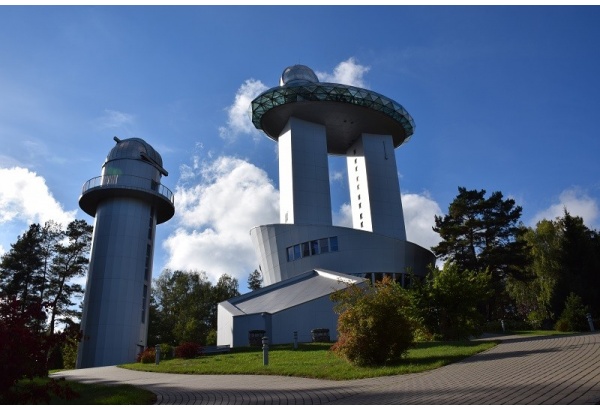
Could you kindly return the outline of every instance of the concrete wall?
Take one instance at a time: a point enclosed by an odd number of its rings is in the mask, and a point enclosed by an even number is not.
[[[259,261],[265,285],[269,285],[313,269],[325,269],[348,274],[361,274],[373,272],[404,273],[410,268],[416,275],[425,276],[427,264],[435,263],[435,256],[429,251],[411,242],[370,232],[350,228],[329,226],[273,224],[254,227],[250,233]],[[331,236],[338,237],[338,251],[320,254],[292,261],[287,260],[287,248],[296,244]]]
[[[363,134],[347,152],[347,164],[349,185],[353,222],[353,227],[396,238],[406,240],[405,228],[398,176],[392,137],[388,135]]]
[[[331,340],[335,340],[337,336],[337,315],[333,310],[333,303],[329,299],[329,295],[314,300],[273,314],[265,313],[258,313],[245,315],[228,302],[220,303],[218,309],[218,328],[217,345],[228,345],[232,347],[249,346],[248,334],[249,330],[266,330],[270,344],[280,344],[293,343],[293,332],[298,331],[298,341],[304,343],[312,341],[311,330],[315,328],[329,328]]]
[[[279,158],[280,214],[280,223],[317,224],[332,225],[332,219],[327,150],[325,127],[301,120],[291,117],[278,140]]]

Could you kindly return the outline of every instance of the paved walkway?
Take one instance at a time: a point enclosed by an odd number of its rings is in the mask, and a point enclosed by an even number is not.
[[[201,375],[185,375],[129,371],[112,366],[59,372],[52,375],[81,382],[98,383],[120,383],[136,385],[157,394],[157,404],[277,404],[427,404],[431,405],[466,404],[600,404],[600,332],[570,336],[536,337],[494,337],[504,341],[494,348],[457,363],[424,373],[347,381],[331,381],[279,376]]]

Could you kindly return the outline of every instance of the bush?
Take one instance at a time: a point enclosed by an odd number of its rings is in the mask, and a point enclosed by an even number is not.
[[[160,359],[163,360],[172,359],[174,354],[174,348],[170,345],[166,343],[161,343],[160,346]]]
[[[175,348],[175,356],[179,358],[188,359],[194,358],[201,355],[203,350],[201,345],[197,343],[193,342],[184,342]]]
[[[56,347],[63,343],[66,335],[60,334],[50,335],[45,332],[40,324],[46,321],[45,306],[36,303],[26,304],[11,296],[0,301],[0,338],[3,344],[0,352],[0,404],[30,404],[49,403],[51,393],[66,399],[72,398],[75,394],[73,390],[54,380],[47,381],[34,389],[23,390],[18,388],[19,381],[37,377],[46,378],[48,374],[48,360],[50,352],[56,351]]]
[[[137,356],[137,362],[140,362],[146,364],[151,363],[155,363],[156,357],[156,355],[155,348],[151,347],[148,347],[142,352]]]
[[[411,289],[412,296],[415,304],[423,316],[425,326],[429,333],[433,334],[436,339],[440,337],[444,340],[465,340],[472,336],[480,335],[484,329],[485,321],[477,306],[485,302],[492,295],[490,286],[491,276],[485,272],[478,273],[469,271],[461,271],[456,264],[446,263],[442,269],[432,266],[429,273],[424,282],[417,282]],[[488,325],[501,329],[500,322]]]
[[[352,285],[341,291],[335,292],[332,296],[332,300],[337,303],[335,310],[339,313],[338,324],[338,341],[331,347],[334,353],[345,358],[352,363],[363,366],[375,366],[398,361],[414,343],[414,332],[418,325],[407,291],[388,277],[370,287]]]

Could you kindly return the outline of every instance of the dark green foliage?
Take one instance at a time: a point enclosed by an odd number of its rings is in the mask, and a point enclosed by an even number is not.
[[[600,234],[586,227],[581,217],[573,217],[565,210],[564,216],[558,222],[561,232],[559,258],[560,273],[551,303],[552,308],[558,317],[570,295],[572,292],[581,297],[583,304],[591,306],[593,315],[600,315],[600,266]]]
[[[175,348],[175,357],[180,358],[187,359],[191,359],[202,355],[202,351],[203,349],[201,345],[197,343],[191,342],[184,342]]]
[[[217,307],[220,302],[239,295],[237,279],[225,274],[221,276],[216,284],[212,285],[204,272],[171,271],[166,269],[154,282],[150,304],[150,320],[148,340],[151,346],[162,343],[176,345],[183,341],[194,341],[206,345],[213,330],[216,331],[217,325]]]
[[[600,300],[600,235],[596,231],[586,228],[581,217],[573,217],[565,210],[564,215],[552,221],[541,220],[534,229],[529,229],[524,236],[530,246],[532,263],[528,268],[531,279],[527,281],[512,279],[507,282],[507,289],[510,295],[515,298],[517,309],[534,327],[547,327],[560,317],[570,293],[580,295],[583,305],[589,305],[593,316],[600,315],[600,304],[596,301]],[[559,326],[567,331],[569,326],[564,320]]]
[[[255,270],[249,275],[247,283],[249,289],[253,291],[261,288],[263,279],[261,273],[257,270]]]
[[[556,330],[563,331],[584,331],[589,330],[589,325],[586,316],[588,309],[583,305],[581,297],[573,293],[570,293],[565,302],[565,306],[559,319],[556,325]]]
[[[3,255],[0,264],[0,295],[4,297],[13,297],[19,300],[22,305],[20,310],[25,311],[30,304],[37,304],[41,302],[42,291],[44,284],[44,277],[42,269],[44,266],[44,262],[42,258],[42,227],[38,224],[32,224],[24,234],[18,237],[17,241],[11,245],[11,249]]]
[[[442,241],[431,250],[442,260],[454,262],[460,271],[488,272],[491,276],[494,293],[483,307],[488,320],[502,318],[512,309],[511,302],[505,291],[505,283],[508,278],[525,279],[526,272],[525,268],[529,263],[529,252],[527,244],[523,238],[525,228],[520,221],[522,209],[511,199],[504,199],[502,192],[494,192],[485,199],[486,190],[469,190],[459,186],[459,193],[450,205],[448,214],[442,217],[436,215],[434,231],[440,234]]]
[[[424,282],[416,282],[411,291],[415,305],[423,317],[423,324],[428,333],[444,340],[465,340],[472,336],[480,334],[486,319],[476,307],[488,298],[491,292],[490,277],[486,272],[478,273],[467,271],[461,271],[457,264],[447,262],[442,270],[435,267],[430,267],[430,272]]]
[[[92,227],[83,220],[74,220],[63,231],[60,225],[51,221],[42,226],[33,223],[2,258],[0,265],[0,295],[17,297],[21,302],[23,308],[32,303],[45,303],[49,309],[49,332],[53,335],[57,317],[70,318],[75,317],[79,314],[71,308],[74,304],[73,298],[82,295],[83,291],[80,285],[71,283],[73,279],[85,275],[88,264],[88,255],[90,250]]]
[[[381,281],[372,286],[365,286],[351,285],[344,290],[332,294],[331,298],[336,304],[335,311],[339,313],[338,326],[338,341],[331,347],[334,353],[345,358],[352,363],[362,366],[374,366],[397,362],[414,343],[414,332],[417,327],[418,323],[408,292],[388,277]]]

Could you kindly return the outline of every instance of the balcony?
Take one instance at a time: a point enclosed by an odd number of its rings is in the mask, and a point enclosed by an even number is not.
[[[93,178],[84,183],[79,201],[79,205],[85,212],[91,216],[95,216],[96,209],[99,203],[102,199],[115,197],[129,197],[140,198],[149,202],[156,207],[157,215],[157,223],[161,223],[171,218],[174,214],[174,196],[171,190],[165,186],[151,179],[140,177],[133,175],[106,175]]]

